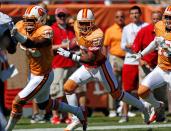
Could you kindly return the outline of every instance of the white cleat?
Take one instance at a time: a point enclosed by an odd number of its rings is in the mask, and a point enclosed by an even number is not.
[[[109,113],[109,117],[112,118],[112,117],[116,117],[117,115],[116,111],[110,111]]]
[[[129,111],[128,113],[128,117],[135,117],[137,115],[134,113]]]
[[[160,112],[164,107],[164,103],[160,101],[160,106],[157,108],[152,108],[152,112],[150,116],[148,124],[149,124],[155,121],[157,118]]]
[[[87,129],[87,108],[84,106],[80,106],[81,111],[84,119],[72,119],[72,122],[66,127],[64,131],[75,131],[73,130],[79,127],[82,127],[83,129],[83,131],[86,131]]]
[[[73,119],[71,123],[63,130],[66,131],[75,131],[73,130],[79,127],[82,127],[82,125],[80,121],[78,120],[80,119]]]

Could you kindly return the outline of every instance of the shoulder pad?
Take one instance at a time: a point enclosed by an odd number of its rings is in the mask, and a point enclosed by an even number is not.
[[[53,31],[51,27],[46,25],[44,26],[42,26],[36,30],[35,34],[37,34],[37,35],[42,37],[45,38],[51,39],[53,36]]]
[[[156,23],[154,29],[157,37],[158,36],[163,36],[165,32],[165,26],[163,21],[160,21]]]
[[[90,35],[86,37],[87,40],[92,42],[92,45],[90,45],[94,47],[95,46],[102,46],[104,35],[101,29],[97,28],[99,29],[97,29],[90,34]]]
[[[21,30],[19,29],[24,28],[24,24],[22,20],[20,21],[18,21],[15,25],[18,30]]]

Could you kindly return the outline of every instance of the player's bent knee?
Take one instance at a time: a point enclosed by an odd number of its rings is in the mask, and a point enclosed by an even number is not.
[[[140,85],[138,89],[138,96],[142,98],[146,98],[149,94],[150,92],[150,88],[147,87],[143,85]]]
[[[69,94],[71,94],[75,91],[78,86],[76,82],[72,80],[69,79],[69,81],[68,79],[64,85],[64,91]]]
[[[113,99],[119,100],[123,98],[122,97],[123,91],[119,89],[118,90],[114,90],[116,91],[110,92],[110,93]]]
[[[40,110],[42,110],[46,109],[47,106],[49,102],[49,100],[46,101],[41,103],[37,103],[38,106]]]
[[[16,96],[12,103],[12,111],[15,113],[22,113],[22,109],[23,107],[26,103],[26,101],[21,99],[19,96]]]

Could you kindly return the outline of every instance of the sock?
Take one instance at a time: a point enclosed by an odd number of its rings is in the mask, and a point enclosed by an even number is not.
[[[9,119],[6,127],[5,126],[5,131],[12,131],[16,124],[19,120],[21,117],[22,113],[10,113],[12,114]]]
[[[124,92],[124,97],[123,95],[122,101],[126,103],[136,107],[142,111],[144,108],[144,106],[142,102],[135,97],[126,92]]]
[[[77,97],[75,93],[74,93],[70,95],[66,95],[67,100],[69,105],[76,106],[78,106],[78,102]],[[73,115],[72,116],[73,121],[74,120],[78,120],[77,116]]]
[[[6,119],[3,114],[0,106],[0,130],[4,131],[4,129],[7,123]]]
[[[151,106],[151,104],[141,98],[139,100],[143,103],[145,107],[149,109]]]
[[[78,106],[78,102],[76,94],[74,93],[75,94],[67,95],[66,96],[67,100],[69,105],[76,106]]]
[[[160,102],[156,100],[153,94],[154,93],[150,93],[145,99],[144,97],[144,100],[150,103],[154,108],[158,108],[160,106]]]
[[[69,105],[63,102],[60,102],[58,108],[59,111],[64,112],[68,112],[73,114],[77,116],[80,120],[84,120],[84,116],[80,107],[74,106]]]

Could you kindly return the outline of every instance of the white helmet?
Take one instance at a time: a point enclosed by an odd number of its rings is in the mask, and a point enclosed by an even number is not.
[[[86,34],[90,32],[94,26],[95,24],[95,18],[93,12],[89,9],[82,9],[78,12],[77,17],[78,27],[81,33]]]
[[[163,14],[164,18],[164,22],[165,22],[166,29],[170,31],[171,29],[171,6],[168,6],[165,10]]]
[[[46,23],[46,19],[47,13],[45,9],[43,7],[39,6],[30,6],[32,7],[28,7],[26,10],[24,15],[23,16],[25,26],[26,30],[27,31],[29,32],[30,30],[30,32],[34,30],[42,25],[44,25]]]
[[[171,6],[168,6],[165,10],[163,15],[165,15],[163,16],[167,15],[171,16]]]

